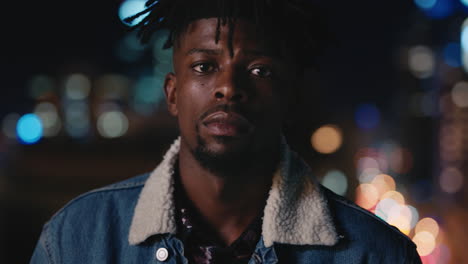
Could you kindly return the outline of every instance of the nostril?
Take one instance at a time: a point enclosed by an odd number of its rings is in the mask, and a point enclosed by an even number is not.
[[[224,95],[220,92],[216,92],[215,94],[215,98],[218,99],[220,99],[224,97]]]

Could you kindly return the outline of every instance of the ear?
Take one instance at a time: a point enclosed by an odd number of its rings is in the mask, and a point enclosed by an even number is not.
[[[176,83],[176,77],[174,73],[168,73],[165,78],[164,85],[164,91],[168,110],[172,115],[177,116],[178,113],[177,106]]]

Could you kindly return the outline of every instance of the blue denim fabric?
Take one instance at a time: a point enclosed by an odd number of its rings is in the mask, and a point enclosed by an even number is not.
[[[96,263],[187,263],[183,253],[183,243],[171,234],[166,234],[154,236],[142,243],[134,246],[130,245],[128,241],[129,230],[136,204],[141,190],[148,176],[146,174],[87,193],[76,198],[55,214],[49,222],[45,224],[30,263],[36,264],[49,263],[83,264]],[[414,244],[405,236],[395,229],[366,211],[325,189],[324,193],[333,216],[337,230],[340,235],[340,241],[334,246],[321,246],[276,244],[272,247],[265,247],[261,238],[248,264],[263,263],[267,264],[274,263],[384,263],[390,264],[407,263],[421,263]],[[159,248],[166,248],[170,254],[166,260],[160,261],[156,258],[156,253]]]

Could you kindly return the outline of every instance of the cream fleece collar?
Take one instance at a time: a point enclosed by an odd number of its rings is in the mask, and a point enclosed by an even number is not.
[[[317,183],[313,180],[309,167],[284,143],[282,155],[279,168],[273,177],[273,182],[265,208],[262,229],[262,234],[265,246],[269,247],[276,243],[300,245],[334,245],[339,240],[325,200]],[[176,234],[175,212],[173,195],[174,191],[173,177],[174,167],[180,147],[180,137],[172,145],[165,155],[163,160],[148,178],[142,190],[134,212],[129,234],[129,244],[134,245],[139,244],[151,236],[158,234]]]

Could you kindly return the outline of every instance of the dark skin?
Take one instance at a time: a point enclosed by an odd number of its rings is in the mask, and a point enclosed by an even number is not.
[[[212,228],[225,245],[229,245],[236,240],[253,220],[262,213],[266,197],[270,188],[272,176],[278,165],[281,128],[286,115],[291,97],[293,69],[274,48],[265,43],[270,43],[259,38],[252,23],[241,19],[235,25],[232,55],[228,46],[228,26],[222,26],[220,42],[215,43],[216,18],[196,20],[189,25],[186,31],[182,33],[174,47],[174,73],[167,74],[165,82],[165,91],[168,108],[171,114],[177,117],[181,135],[181,146],[179,156],[179,170],[181,183],[187,195],[204,219]],[[214,170],[201,163],[194,153],[196,149],[200,149],[229,165],[231,161],[233,166]],[[262,157],[255,159],[256,163],[248,163],[234,157]]]

